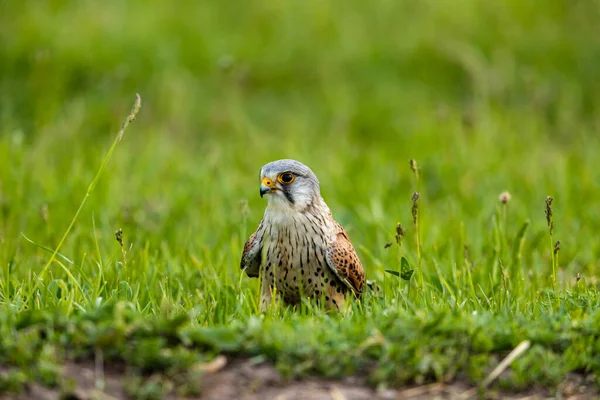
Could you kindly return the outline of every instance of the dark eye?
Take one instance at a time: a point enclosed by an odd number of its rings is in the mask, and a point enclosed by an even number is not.
[[[280,183],[287,184],[289,184],[293,182],[295,177],[291,172],[287,172],[280,175],[279,178]]]

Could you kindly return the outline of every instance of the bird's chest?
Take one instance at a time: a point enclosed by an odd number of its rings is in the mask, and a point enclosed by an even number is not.
[[[328,266],[325,257],[326,251],[329,244],[326,227],[313,224],[309,221],[296,220],[285,224],[271,226],[268,235],[266,250],[265,269],[264,273],[268,283],[276,287],[278,292],[281,293],[287,303],[298,303],[301,297],[321,296],[329,280],[334,279],[333,272]]]

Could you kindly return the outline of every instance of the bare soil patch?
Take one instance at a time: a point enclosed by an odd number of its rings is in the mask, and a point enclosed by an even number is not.
[[[460,381],[449,384],[435,383],[398,389],[376,390],[366,385],[363,379],[353,376],[342,380],[331,380],[314,377],[302,379],[286,379],[279,374],[272,365],[265,363],[255,365],[246,359],[237,359],[227,360],[223,358],[206,366],[206,372],[199,381],[200,392],[193,396],[179,396],[174,389],[164,398],[171,399],[228,400],[261,400],[265,399],[288,400],[329,400],[454,399],[482,398],[487,399],[518,399],[527,400],[556,398],[575,399],[587,399],[598,398],[599,392],[596,386],[580,375],[571,375],[560,385],[558,393],[552,393],[540,388],[532,388],[528,391],[517,393],[509,393],[490,390],[479,397],[471,385]],[[0,396],[0,400],[11,399],[30,399],[43,400],[66,399],[127,399],[126,381],[127,371],[123,365],[109,365],[100,370],[90,362],[69,362],[63,368],[64,389],[49,388],[36,384],[30,385],[25,393],[15,396]]]

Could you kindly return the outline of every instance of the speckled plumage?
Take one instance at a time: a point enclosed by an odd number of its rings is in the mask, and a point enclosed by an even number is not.
[[[348,293],[360,296],[364,282],[364,270],[344,228],[333,219],[331,212],[320,194],[319,181],[309,167],[299,162],[292,160],[280,160],[265,165],[261,170],[261,196],[267,194],[268,203],[264,216],[258,227],[245,244],[240,267],[251,277],[261,276],[261,310],[265,310],[270,304],[273,297],[273,288],[276,288],[276,294],[287,304],[298,304],[302,297],[309,297],[324,301],[328,308],[339,309],[343,306]],[[292,182],[286,183],[286,174],[293,174]]]

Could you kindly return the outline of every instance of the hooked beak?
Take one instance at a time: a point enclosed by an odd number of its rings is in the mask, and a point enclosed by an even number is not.
[[[266,178],[262,178],[260,188],[260,194],[261,198],[265,195],[278,189],[275,182],[270,179],[265,177]]]

